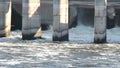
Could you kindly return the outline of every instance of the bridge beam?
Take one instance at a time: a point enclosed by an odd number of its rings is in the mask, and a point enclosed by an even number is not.
[[[10,35],[11,25],[11,0],[0,0],[0,37],[6,37]]]
[[[106,41],[106,19],[107,13],[106,15],[107,5],[107,0],[95,0],[95,11],[94,24],[95,31],[94,34],[94,43],[105,43]]]
[[[22,39],[26,39],[31,40],[29,39],[41,38],[41,18],[40,14],[41,16],[40,11],[40,0],[22,0]]]
[[[53,8],[53,41],[68,41],[69,40],[68,37],[69,33],[68,35],[68,17],[69,19],[68,15],[68,11],[69,13],[68,8],[69,0],[53,0],[53,5],[54,3]]]

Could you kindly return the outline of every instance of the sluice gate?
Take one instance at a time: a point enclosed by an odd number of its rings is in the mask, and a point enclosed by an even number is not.
[[[82,2],[84,3],[75,2],[67,0],[55,0],[51,1],[53,5],[53,13],[50,14],[52,14],[53,24],[53,41],[68,41],[69,39],[69,25],[71,18],[71,14],[73,13],[70,13],[70,5],[75,6],[77,8],[95,8],[94,13],[94,43],[103,43],[107,42],[106,37],[106,32],[107,26],[106,28],[107,21],[106,23],[107,18],[108,8],[107,6],[113,6],[113,8],[118,9],[120,8],[119,5],[119,3],[114,2],[108,3],[108,1],[106,0],[96,0],[93,2]],[[21,0],[22,4],[22,11],[21,16],[22,14],[22,39],[32,39],[41,38],[42,32],[41,23],[42,17],[41,0]],[[0,22],[0,36],[3,37],[9,36],[11,28],[11,12],[12,8],[11,6],[12,0],[3,0],[1,1],[0,2],[0,15],[1,13]]]

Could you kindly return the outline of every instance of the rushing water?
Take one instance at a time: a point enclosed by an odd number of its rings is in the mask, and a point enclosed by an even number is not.
[[[78,26],[75,28],[70,29],[69,34],[70,32],[70,41],[68,42],[52,42],[52,29],[47,31],[43,31],[43,35],[41,36],[45,39],[27,40],[22,40],[21,37],[21,31],[17,30],[12,32],[10,37],[4,38],[0,38],[0,68],[90,68],[120,68],[120,45],[118,44],[92,44],[94,35],[93,36],[94,31],[93,33],[94,28],[82,26]],[[113,28],[115,29],[108,30],[108,42],[111,43],[119,43],[119,28]],[[86,44],[83,44],[84,43]]]
[[[23,45],[5,46],[0,46],[0,65],[1,67],[12,68],[86,68],[90,67],[95,68],[119,68],[120,62],[120,46],[116,44],[115,45],[107,44],[101,45],[93,44],[95,45],[85,44],[77,44],[61,43],[62,44],[56,43],[38,43],[40,44],[32,43],[27,43],[27,45],[21,44]]]

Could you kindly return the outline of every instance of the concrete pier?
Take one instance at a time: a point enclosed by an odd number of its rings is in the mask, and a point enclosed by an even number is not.
[[[68,35],[68,22],[69,16],[68,15],[69,11],[68,8],[69,4],[68,6],[69,2],[69,0],[53,0],[53,41],[68,41],[69,40],[68,37],[69,33]]]
[[[41,18],[40,14],[41,16],[40,11],[40,0],[23,0],[22,3],[22,39],[31,39],[40,38],[41,36]]]
[[[0,37],[6,37],[10,35],[11,25],[11,0],[0,0]]]
[[[95,28],[94,37],[94,43],[105,43],[106,41],[106,20],[107,12],[106,14],[107,6],[107,0],[95,0],[95,11],[94,24],[94,30]]]

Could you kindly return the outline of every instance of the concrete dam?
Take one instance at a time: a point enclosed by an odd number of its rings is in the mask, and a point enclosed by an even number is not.
[[[95,0],[63,0],[65,1],[59,0],[19,0],[8,0],[4,1],[1,1],[1,8],[5,8],[2,12],[3,12],[1,15],[1,28],[0,37],[9,36],[11,28],[12,30],[17,29],[21,29],[22,31],[22,39],[30,39],[41,38],[42,30],[47,29],[49,29],[49,25],[53,25],[53,41],[68,41],[69,39],[69,28],[74,27],[78,24],[82,24],[82,25],[94,27],[95,31],[94,32],[94,42],[97,43],[102,43],[106,42],[106,30],[109,29],[120,26],[119,21],[120,15],[119,4],[119,0],[100,0],[102,1],[97,0],[93,1]],[[82,22],[83,23],[78,23],[78,21]],[[6,3],[4,5],[2,3]],[[3,6],[6,5],[8,5],[9,6]],[[2,15],[2,14],[6,14],[4,15]],[[110,10],[109,8],[110,6]]]

